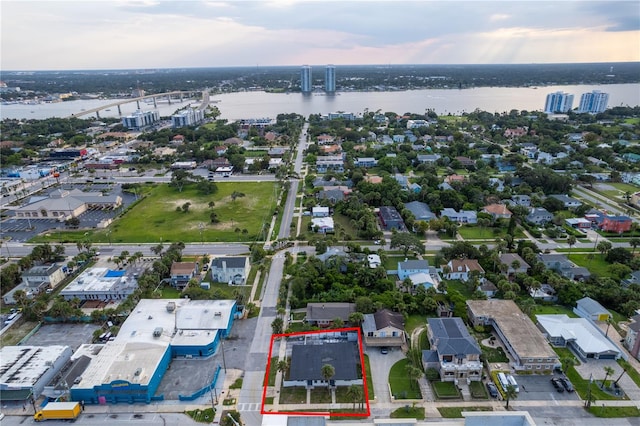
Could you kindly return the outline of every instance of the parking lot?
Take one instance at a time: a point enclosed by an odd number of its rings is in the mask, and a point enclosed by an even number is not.
[[[52,218],[46,219],[31,218],[30,220],[13,218],[15,212],[9,209],[6,213],[10,216],[0,223],[0,237],[16,242],[26,242],[37,235],[47,231],[69,229],[64,223]],[[64,190],[79,189],[86,191],[111,193],[121,195],[124,209],[134,202],[136,197],[132,194],[123,192],[120,185],[101,184],[85,185],[74,185],[64,185]],[[80,222],[79,228],[95,228],[102,220],[109,219],[116,217],[119,211],[112,210],[92,209],[81,214],[78,218]]]
[[[74,351],[82,344],[91,343],[93,336],[93,332],[101,327],[94,324],[45,324],[25,342],[25,345],[50,346],[53,345],[69,345]]]
[[[514,375],[519,387],[518,401],[541,400],[557,401],[572,400],[579,400],[579,396],[574,392],[565,392],[559,393],[554,387],[551,382],[551,377],[563,377],[556,373],[554,376],[548,375]]]

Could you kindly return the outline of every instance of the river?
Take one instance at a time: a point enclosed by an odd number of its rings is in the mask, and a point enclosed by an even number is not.
[[[222,118],[229,119],[274,117],[280,113],[298,113],[304,116],[340,111],[361,113],[365,110],[386,112],[391,111],[401,114],[406,112],[421,113],[430,108],[440,115],[452,114],[457,115],[477,109],[501,113],[513,110],[541,111],[544,107],[546,95],[558,91],[574,94],[573,108],[578,106],[581,94],[594,90],[600,90],[609,94],[609,106],[640,106],[640,83],[633,84],[548,86],[536,88],[519,88],[487,87],[468,89],[431,89],[394,92],[340,92],[332,96],[319,93],[306,96],[299,93],[285,94],[254,91],[214,95],[210,96],[220,110]],[[13,104],[0,106],[0,118],[41,119],[52,117],[66,117],[79,112],[115,102],[115,100],[80,100],[64,102],[32,105]],[[157,108],[162,116],[170,115],[177,109],[198,101],[174,102],[170,105],[160,102]],[[100,111],[100,117],[118,117],[118,109],[113,107],[108,111]],[[122,113],[126,115],[136,110],[136,103],[132,102],[122,106]],[[153,109],[153,105],[140,102],[144,111]]]

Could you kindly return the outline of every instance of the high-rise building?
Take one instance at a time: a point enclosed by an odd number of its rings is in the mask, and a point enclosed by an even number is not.
[[[301,85],[300,85],[302,93],[308,93],[312,91],[312,70],[311,66],[305,65],[301,67]]]
[[[596,90],[588,93],[582,94],[581,97],[578,112],[583,113],[598,113],[603,112],[607,109],[609,97],[609,94]]]
[[[336,88],[335,66],[331,65],[327,65],[326,69],[325,70],[325,90],[327,93],[331,93],[335,92]]]
[[[160,116],[158,110],[148,111],[144,111],[138,110],[128,116],[122,117],[122,125],[129,129],[133,129],[138,130],[150,125],[160,120]]]
[[[559,91],[558,92],[547,94],[544,112],[547,113],[565,113],[571,110],[573,102],[574,96],[570,94]]]

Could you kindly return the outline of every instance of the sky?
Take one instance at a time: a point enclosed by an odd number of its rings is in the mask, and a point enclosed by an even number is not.
[[[251,1],[85,0],[61,1],[0,0],[0,70],[118,69],[296,65],[309,64],[363,65],[370,64],[506,64],[529,63],[614,62],[640,61],[640,4],[637,0],[623,1],[591,1],[569,0],[543,1],[441,1],[277,0]]]

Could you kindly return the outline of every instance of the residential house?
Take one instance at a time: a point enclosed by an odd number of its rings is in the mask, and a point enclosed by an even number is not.
[[[631,322],[627,325],[627,333],[624,342],[625,347],[628,349],[630,354],[635,358],[640,360],[640,315],[636,315],[631,318]]]
[[[422,186],[416,183],[411,183],[409,186],[409,190],[415,194],[419,194],[422,190]]]
[[[593,299],[588,297],[584,297],[576,302],[576,307],[573,308],[573,312],[583,318],[587,319],[591,321],[609,321],[612,317],[611,313],[599,303]]]
[[[511,211],[507,207],[505,204],[491,204],[484,207],[482,211],[483,212],[491,215],[494,220],[503,218],[506,219],[510,219],[512,215]]]
[[[438,161],[437,160],[441,158],[441,155],[437,154],[418,154],[416,158],[417,161],[421,164],[434,164]]]
[[[539,259],[547,269],[551,269],[562,276],[569,279],[581,281],[588,279],[591,275],[587,268],[577,266],[572,262],[563,254],[538,254]]]
[[[421,286],[427,289],[432,287],[436,289],[438,288],[439,280],[437,280],[433,277],[438,277],[436,272],[434,275],[422,272],[409,275],[408,278],[411,283],[413,291],[414,290]]]
[[[493,298],[498,291],[498,290],[497,286],[492,282],[487,279],[485,279],[478,285],[477,290],[483,293],[488,298]]]
[[[567,218],[569,219],[565,219],[565,224],[575,229],[590,229],[592,225],[592,221],[585,218]]]
[[[272,158],[282,158],[286,152],[287,153],[290,149],[283,147],[273,147],[268,150],[268,156]]]
[[[514,275],[520,273],[527,273],[530,267],[517,253],[502,253],[499,257],[500,263],[507,266],[506,275]]]
[[[582,202],[576,199],[563,194],[553,194],[549,196],[563,202],[564,208],[576,208],[581,206]]]
[[[439,372],[441,381],[452,381],[456,383],[460,380],[481,381],[483,367],[480,357],[482,353],[478,344],[470,334],[461,318],[451,317],[453,318],[428,318],[428,337],[431,349],[422,351],[423,365],[425,369],[434,368]]]
[[[413,201],[404,204],[405,208],[411,212],[414,217],[416,221],[426,221],[426,223],[437,216],[432,212],[427,204],[419,201]]]
[[[302,386],[309,390],[319,386],[333,387],[340,386],[362,385],[363,383],[359,352],[357,342],[345,341],[329,343],[325,342],[318,344],[300,344],[291,346],[291,361],[288,374],[283,381],[283,387]],[[322,376],[322,367],[327,364],[332,366],[335,374],[328,380]]]
[[[637,271],[633,271],[630,275],[629,278],[626,278],[621,281],[621,284],[626,287],[632,284],[640,284],[640,270],[635,270]]]
[[[556,302],[558,298],[556,294],[555,289],[548,284],[541,284],[540,288],[531,288],[529,291],[530,296],[536,301],[551,302]]]
[[[349,316],[356,311],[356,305],[353,303],[341,303],[343,302],[328,303],[320,302],[322,303],[308,303],[307,306],[305,321],[313,326],[324,327],[330,327],[337,318],[346,323],[349,321]]]
[[[444,180],[445,183],[451,184],[455,182],[464,183],[467,179],[467,177],[462,175],[453,174],[445,177]]]
[[[371,269],[374,269],[381,266],[382,262],[380,256],[377,254],[371,254],[367,255],[367,260],[368,264]]]
[[[197,262],[173,262],[170,271],[170,281],[172,286],[180,290],[184,289],[188,284],[191,279],[196,277],[199,271],[199,266]]]
[[[402,262],[398,262],[397,272],[399,280],[403,280],[407,278],[411,275],[418,273],[424,273],[429,274],[431,273],[431,269],[427,260],[406,260]]]
[[[473,160],[467,157],[462,156],[459,156],[455,157],[456,162],[457,161],[464,167],[470,167],[475,166],[476,163],[475,160]]]
[[[540,207],[531,208],[529,213],[525,218],[527,222],[532,223],[538,225],[543,225],[552,221],[554,216],[549,211],[544,208]]]
[[[320,156],[316,157],[316,171],[319,173],[326,173],[330,171],[341,173],[344,172],[344,159],[342,155],[332,155],[330,156]]]
[[[359,157],[354,160],[354,166],[357,167],[371,168],[376,166],[377,165],[377,161],[375,158],[371,157]]]
[[[412,129],[424,127],[429,127],[429,122],[426,120],[415,119],[417,120],[408,120],[407,123],[407,129]]]
[[[453,303],[446,303],[442,301],[438,300],[440,301],[437,301],[437,307],[436,311],[437,317],[444,318],[453,317],[454,305]]]
[[[370,347],[391,346],[399,347],[404,345],[406,340],[404,326],[404,318],[402,314],[387,309],[383,309],[373,314],[365,314],[362,327],[365,344]]]
[[[328,200],[332,204],[334,204],[345,199],[346,194],[345,191],[338,189],[333,189],[329,190],[322,190],[317,193],[316,196],[319,200]],[[346,189],[348,190],[350,194],[350,190]]]
[[[621,352],[593,323],[584,318],[571,318],[564,314],[551,314],[547,315],[536,315],[539,328],[545,335],[550,343],[556,347],[569,347],[573,353],[577,354],[582,361],[586,361],[592,359],[607,359],[614,360],[620,358]]]
[[[542,151],[538,151],[536,163],[549,164],[553,164],[560,160],[568,157],[568,154],[565,152],[549,153]]]
[[[7,292],[3,297],[4,304],[11,305],[16,303],[14,296],[15,292],[19,290],[23,291],[28,298],[32,298],[41,292],[57,287],[64,279],[66,275],[62,266],[55,264],[50,265],[41,265],[35,266],[22,273],[22,282]]]
[[[513,204],[526,207],[530,207],[531,205],[531,197],[527,195],[515,195],[511,197],[511,201],[514,203]]]
[[[551,374],[554,369],[560,366],[559,357],[548,344],[544,336],[527,315],[523,313],[513,300],[490,299],[488,300],[470,300],[466,301],[469,320],[474,327],[480,325],[492,327],[508,353],[510,367],[517,371],[523,371],[531,373]],[[506,364],[504,368],[508,368]]]
[[[448,271],[445,275],[446,278],[450,280],[460,280],[466,282],[472,279],[473,273],[477,274],[479,281],[483,281],[485,272],[476,259],[452,259],[447,264]]]
[[[213,281],[216,282],[228,283],[231,285],[239,285],[244,284],[250,270],[250,263],[248,257],[221,257],[213,259],[211,263],[211,273]]]
[[[381,224],[384,230],[389,231],[395,229],[399,231],[405,231],[406,227],[402,218],[399,212],[393,207],[383,206],[379,208],[378,215],[380,219]]]
[[[316,140],[318,145],[322,145],[333,144],[336,140],[334,136],[326,134],[321,134],[316,137]]]
[[[311,228],[317,232],[324,234],[331,233],[335,232],[335,228],[334,219],[331,217],[315,217],[311,219],[311,225],[310,223]]]
[[[445,217],[449,218],[452,222],[473,224],[477,224],[477,212],[473,211],[468,211],[462,210],[459,212],[451,208],[444,208],[441,212],[441,217]]]
[[[316,206],[312,208],[312,216],[315,217],[329,217],[330,215],[329,211],[329,207],[320,206]]]
[[[528,129],[525,127],[518,127],[516,128],[508,128],[504,131],[503,136],[506,138],[511,139],[520,137],[524,136],[528,133]]]
[[[395,179],[403,190],[407,190],[408,188],[409,183],[407,177],[401,174],[395,174],[394,177]]]

